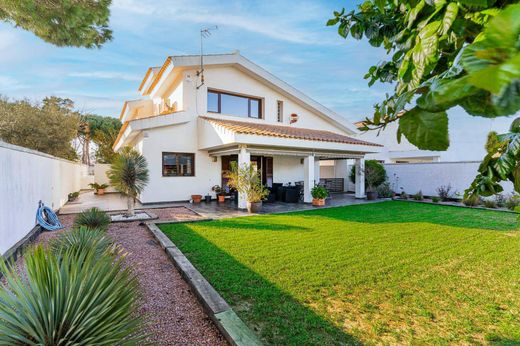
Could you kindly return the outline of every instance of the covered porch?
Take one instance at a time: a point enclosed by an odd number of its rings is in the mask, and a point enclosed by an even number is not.
[[[223,177],[226,169],[224,162],[229,162],[231,156],[241,168],[245,165],[253,165],[259,170],[262,177],[262,181],[268,188],[274,188],[291,184],[302,186],[300,200],[305,203],[312,202],[311,189],[320,183],[320,160],[340,160],[353,159],[357,168],[355,180],[355,198],[365,198],[364,173],[364,158],[367,153],[378,152],[380,145],[364,141],[334,132],[304,128],[294,126],[276,125],[251,121],[237,121],[222,117],[200,117],[199,119],[199,150],[206,150],[216,163],[219,159],[223,163],[221,173]],[[238,194],[238,207],[243,210],[247,205],[246,195]],[[226,183],[222,177],[222,187]]]
[[[223,149],[210,150],[209,155],[222,163],[221,173],[222,179],[221,185],[226,189],[227,184],[226,173],[229,169],[231,162],[235,162],[238,166],[251,165],[256,168],[260,175],[263,183],[270,191],[269,203],[265,203],[264,209],[268,212],[272,209],[276,209],[280,203],[285,204],[312,203],[311,189],[318,184],[328,185],[328,179],[320,180],[320,160],[354,160],[356,167],[355,192],[352,196],[344,194],[345,190],[328,189],[332,192],[339,192],[332,204],[345,202],[345,198],[354,198],[361,199],[365,198],[364,181],[364,155],[358,153],[276,147],[255,146],[240,144]],[[237,203],[239,209],[245,209],[247,205],[246,195],[238,194]],[[349,175],[346,170],[344,175]],[[342,195],[344,198],[337,198]]]

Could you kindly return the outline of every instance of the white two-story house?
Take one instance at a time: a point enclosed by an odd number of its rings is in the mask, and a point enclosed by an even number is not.
[[[139,199],[143,203],[151,203],[189,200],[191,195],[211,193],[211,186],[227,184],[223,174],[229,168],[231,162],[255,165],[260,173],[264,184],[304,182],[304,202],[311,202],[310,190],[319,179],[320,169],[319,160],[336,160],[342,162],[353,158],[362,169],[365,154],[378,152],[381,146],[358,139],[358,129],[343,118],[237,53],[205,55],[202,75],[200,56],[169,56],[162,66],[149,68],[139,88],[142,99],[125,102],[120,116],[123,126],[114,145],[116,151],[125,146],[134,147],[147,158],[151,180]],[[360,173],[356,190],[356,197],[364,197],[363,168]],[[239,196],[239,207],[244,209],[246,202],[244,196]]]

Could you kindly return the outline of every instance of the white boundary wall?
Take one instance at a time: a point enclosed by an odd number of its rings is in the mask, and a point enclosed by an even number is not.
[[[443,185],[451,185],[453,193],[459,193],[459,196],[453,196],[461,198],[465,189],[469,187],[477,174],[480,162],[476,161],[469,161],[467,162],[445,162],[423,163],[414,163],[384,164],[388,178],[392,188],[398,193],[404,190],[408,194],[414,194],[421,190],[424,195],[430,196],[434,196],[438,195],[437,188]],[[514,191],[512,183],[507,182],[502,184],[504,188],[503,194],[510,194]]]
[[[66,203],[70,192],[78,191],[83,188],[87,188],[92,179],[88,175],[88,166],[58,158],[36,151],[13,145],[0,141],[0,254],[3,254],[26,235],[35,225],[35,216],[39,200],[42,200],[45,204],[53,209],[58,209]]]

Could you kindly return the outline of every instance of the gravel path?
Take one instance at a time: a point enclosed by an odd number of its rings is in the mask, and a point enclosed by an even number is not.
[[[139,280],[143,296],[139,305],[138,313],[148,317],[149,323],[145,331],[151,336],[147,342],[157,345],[226,345],[227,343],[211,320],[204,312],[201,306],[187,284],[182,278],[165,253],[159,246],[145,226],[135,222],[127,223],[112,223],[109,228],[108,233],[115,241],[123,247],[128,254],[125,260],[128,265],[132,266]],[[185,220],[197,218],[197,215],[188,209],[180,207],[150,210],[162,220]],[[60,232],[44,232],[36,239],[36,243],[47,243],[49,239],[54,237]],[[67,229],[72,225],[75,215],[60,215],[60,220]],[[17,264],[21,266],[24,260],[20,259]]]

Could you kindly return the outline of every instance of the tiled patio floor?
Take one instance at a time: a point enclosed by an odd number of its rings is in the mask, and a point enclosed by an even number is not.
[[[233,201],[227,201],[224,203],[218,203],[215,201],[208,203],[202,202],[198,204],[194,204],[185,202],[179,202],[152,204],[147,204],[143,205],[137,201],[136,209],[151,209],[171,207],[186,207],[205,217],[212,218],[224,218],[251,215],[245,210],[240,210]],[[126,199],[117,193],[109,193],[99,197],[92,192],[83,192],[75,202],[69,202],[60,209],[60,214],[74,214],[93,207],[96,207],[105,211],[110,212],[126,210]],[[264,203],[261,214],[280,213],[316,209],[311,204],[303,203],[292,203],[277,202],[273,203]],[[342,194],[333,194],[326,200],[326,207],[332,207],[376,202],[378,201],[368,201],[364,199],[356,199],[353,194],[344,193]]]

